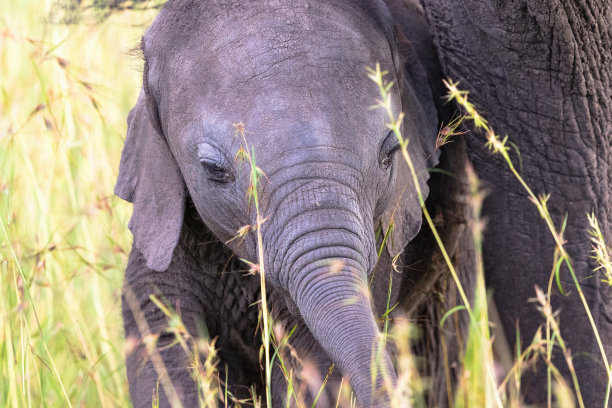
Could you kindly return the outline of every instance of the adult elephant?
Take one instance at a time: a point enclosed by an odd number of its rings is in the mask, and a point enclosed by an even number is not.
[[[612,360],[612,316],[609,285],[604,284],[591,256],[591,247],[586,215],[593,211],[598,218],[604,235],[610,240],[612,235],[612,6],[609,1],[516,0],[512,1],[491,0],[484,2],[476,0],[420,0],[427,16],[445,75],[459,82],[499,134],[508,134],[521,150],[523,178],[538,193],[551,193],[549,206],[558,227],[567,213],[568,223],[564,235],[566,246],[602,338],[608,361]],[[480,136],[468,136],[468,153],[477,173],[490,192],[483,209],[488,221],[484,244],[484,261],[487,284],[492,288],[505,330],[513,343],[517,320],[523,342],[529,342],[542,320],[528,299],[534,295],[534,286],[547,287],[553,261],[554,243],[549,231],[521,186],[513,177],[502,160],[487,153]],[[607,379],[600,352],[573,282],[565,269],[562,273],[562,283],[569,296],[554,295],[553,309],[561,309],[561,331],[574,357],[573,362],[586,405],[590,407],[602,406]],[[543,403],[546,398],[545,371],[540,370],[522,382],[527,402]],[[555,362],[569,381],[569,371],[560,353],[555,353]],[[400,5],[393,10],[398,15],[405,15],[407,10]]]
[[[314,366],[314,376],[322,379],[333,363],[336,367],[328,382],[330,391],[340,384],[341,375],[347,376],[362,406],[388,406],[390,396],[382,381],[394,385],[397,377],[386,350],[379,351],[378,319],[386,307],[390,262],[418,232],[421,222],[421,210],[406,163],[397,157],[398,140],[388,129],[386,112],[369,108],[380,97],[378,89],[366,76],[366,68],[380,62],[395,85],[389,90],[394,115],[404,111],[403,129],[422,190],[427,193],[428,160],[433,161],[439,118],[430,84],[436,81],[435,59],[418,58],[428,39],[422,16],[416,13],[406,33],[411,45],[395,27],[388,9],[383,1],[207,1],[169,0],[141,41],[145,59],[142,92],[128,119],[128,130],[115,192],[135,205],[130,227],[135,239],[126,272],[123,306],[126,336],[137,346],[126,357],[131,396],[136,407],[148,407],[157,391],[162,407],[177,399],[187,406],[197,406],[198,390],[190,374],[190,359],[167,331],[167,318],[149,295],[156,293],[179,312],[189,332],[195,335],[202,326],[216,339],[221,361],[219,366],[233,394],[239,396],[260,380],[256,303],[259,296],[259,277],[243,273],[246,266],[235,258],[258,262],[255,233],[235,240],[239,228],[257,223],[255,210],[248,196],[252,181],[248,164],[235,159],[246,146],[264,173],[258,206],[266,220],[262,228],[266,279],[275,315],[290,328],[298,324],[290,342],[300,357]],[[285,382],[279,367],[274,368],[274,406],[284,406]],[[384,231],[394,223],[382,258],[377,261],[376,229]],[[158,336],[156,351],[149,358],[144,351],[148,332]],[[318,389],[305,387],[304,400],[312,402]],[[374,310],[369,300],[368,280],[373,278]],[[323,407],[336,401],[324,395],[318,401]]]

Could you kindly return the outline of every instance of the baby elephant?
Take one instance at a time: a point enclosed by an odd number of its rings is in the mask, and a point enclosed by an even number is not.
[[[145,60],[142,91],[131,113],[115,193],[134,205],[130,225],[134,240],[125,275],[123,303],[125,333],[133,347],[126,357],[131,396],[135,407],[151,407],[153,398],[163,407],[179,402],[184,406],[196,407],[201,393],[192,377],[192,359],[168,330],[168,318],[154,298],[176,310],[192,338],[205,334],[217,340],[219,377],[236,398],[248,397],[253,384],[261,394],[263,375],[258,355],[261,345],[259,316],[260,276],[243,262],[263,262],[272,315],[288,331],[296,327],[289,341],[298,358],[286,357],[286,373],[306,363],[311,373],[292,385],[309,405],[315,399],[321,382],[334,364],[325,392],[318,399],[319,406],[335,405],[335,394],[343,376],[347,378],[361,406],[388,406],[396,375],[389,354],[380,348],[379,318],[386,308],[391,261],[419,231],[422,214],[410,172],[400,154],[397,136],[389,131],[386,111],[370,108],[381,98],[378,87],[367,77],[366,68],[380,64],[390,82],[389,97],[394,116],[404,112],[403,132],[421,188],[427,194],[427,168],[431,164],[439,121],[430,84],[436,80],[421,55],[431,47],[420,8],[408,2],[400,7],[409,23],[397,29],[387,4],[381,0],[271,0],[245,1],[169,0],[141,40]],[[277,362],[272,366],[272,406],[286,406],[287,382]],[[245,152],[255,161],[259,173],[256,205],[253,196],[253,170]],[[382,256],[378,260],[379,233],[390,230]],[[263,241],[263,259],[258,258],[257,234]],[[391,296],[397,296],[399,279],[395,278]],[[258,213],[264,222],[254,231]],[[149,339],[157,336],[154,350]]]

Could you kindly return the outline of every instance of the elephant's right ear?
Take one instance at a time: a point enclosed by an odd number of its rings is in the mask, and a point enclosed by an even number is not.
[[[152,125],[147,112],[146,94],[142,89],[137,103],[128,116],[128,130],[121,158],[118,177],[114,193],[121,198],[133,203],[133,213],[129,225],[134,238],[134,246],[141,251],[147,261],[147,267],[157,271],[162,271],[168,269],[181,232],[185,202],[185,185],[178,166],[165,139]]]

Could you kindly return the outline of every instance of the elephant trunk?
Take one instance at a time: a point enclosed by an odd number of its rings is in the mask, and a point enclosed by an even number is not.
[[[361,405],[382,407],[390,405],[389,393],[383,388],[387,381],[392,387],[396,382],[396,375],[390,359],[380,340],[380,334],[371,305],[367,274],[376,262],[376,250],[371,212],[374,206],[359,195],[355,180],[359,179],[350,166],[338,165],[338,171],[331,173],[327,165],[316,164],[305,168],[295,165],[288,169],[299,168],[300,179],[292,180],[291,173],[277,175],[275,181],[281,188],[270,193],[269,212],[276,215],[264,225],[264,242],[268,241],[267,263],[272,281],[287,292],[313,336],[343,375],[347,376]],[[304,173],[311,178],[304,181]]]
[[[348,208],[336,199],[328,200],[318,195],[313,201],[320,204],[300,214],[293,213],[291,222],[286,223],[285,233],[281,239],[288,246],[276,254],[274,268],[280,275],[279,284],[286,290],[312,334],[343,375],[347,376],[356,395],[362,406],[389,406],[389,393],[384,391],[383,383],[386,379],[393,385],[396,381],[395,371],[380,339],[380,335],[372,309],[366,271],[375,263],[376,255],[372,232],[370,237],[356,207]]]
[[[350,383],[362,406],[389,406],[389,393],[384,390],[383,380],[388,379],[393,386],[396,381],[396,374],[386,351],[378,348],[384,346],[379,341],[380,334],[374,318],[369,299],[369,294],[365,271],[358,266],[350,258],[335,259],[331,265],[321,265],[321,261],[315,262],[301,271],[295,285],[291,285],[289,292],[311,332],[343,374],[349,377]],[[375,378],[372,370],[376,370]]]

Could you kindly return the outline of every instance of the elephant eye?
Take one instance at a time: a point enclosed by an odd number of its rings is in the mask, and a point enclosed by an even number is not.
[[[386,169],[390,166],[393,160],[394,153],[399,149],[400,145],[398,140],[396,136],[392,130],[388,134],[382,144],[379,155],[379,163],[382,169]]]
[[[208,174],[208,178],[213,181],[219,183],[225,184],[235,180],[232,174],[227,168],[221,167],[218,163],[205,160],[200,160],[201,164]]]
[[[222,184],[226,184],[234,181],[234,177],[232,173],[231,168],[226,158],[218,148],[207,143],[202,143],[198,145],[198,154],[200,162],[208,177],[211,181]]]

